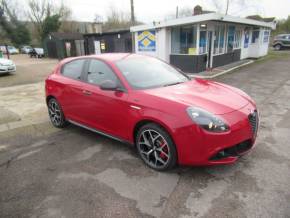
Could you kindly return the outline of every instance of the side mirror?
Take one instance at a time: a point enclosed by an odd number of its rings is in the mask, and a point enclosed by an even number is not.
[[[117,83],[114,81],[110,80],[107,80],[103,81],[100,85],[100,89],[104,90],[113,91],[117,90],[119,88]]]

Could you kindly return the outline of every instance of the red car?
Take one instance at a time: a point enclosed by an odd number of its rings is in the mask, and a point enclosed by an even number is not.
[[[255,102],[241,90],[216,82],[190,78],[172,66],[158,59],[148,56],[133,54],[104,54],[65,59],[58,64],[54,71],[46,80],[46,100],[51,121],[54,126],[61,128],[68,123],[74,124],[121,141],[136,145],[140,158],[149,166],[157,170],[165,170],[174,167],[177,163],[183,165],[210,165],[234,163],[240,156],[248,152],[254,145],[257,133],[259,120]]]

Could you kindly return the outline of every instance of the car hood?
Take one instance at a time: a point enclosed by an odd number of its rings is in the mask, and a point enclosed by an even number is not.
[[[0,58],[0,64],[7,65],[12,65],[13,63],[14,62],[8,59],[2,58]]]
[[[166,99],[184,104],[187,106],[194,106],[202,108],[214,114],[219,115],[231,112],[242,108],[248,104],[249,100],[246,95],[243,95],[230,86],[215,82],[197,79],[191,81],[177,85],[169,86],[155,89],[145,90],[146,94],[161,98]]]

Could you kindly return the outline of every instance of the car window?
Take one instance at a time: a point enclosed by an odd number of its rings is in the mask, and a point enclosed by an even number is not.
[[[185,82],[189,80],[186,76],[181,73],[176,69],[170,65],[169,65],[164,62],[152,57],[130,57],[121,60],[116,63],[121,72],[126,79],[129,83],[134,89],[146,89],[159,87],[172,85]]]
[[[62,73],[63,75],[73,79],[81,79],[81,76],[83,67],[85,60],[83,59],[78,59],[80,60],[75,60],[68,63],[64,65],[64,67],[62,69]]]
[[[94,84],[99,85],[103,82],[107,80],[111,80],[117,82],[118,82],[118,80],[115,74],[108,65],[101,61],[97,60],[91,60],[90,63],[88,70],[87,78],[87,82]]]

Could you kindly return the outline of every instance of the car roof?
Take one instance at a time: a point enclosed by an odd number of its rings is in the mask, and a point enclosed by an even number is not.
[[[117,61],[129,58],[136,57],[146,57],[146,55],[141,55],[133,53],[105,53],[101,54],[95,55],[82,56],[67,58],[63,60],[63,63],[65,63],[73,60],[85,58],[97,58],[103,60],[107,62],[117,62]]]
[[[90,55],[90,57],[94,57],[107,61],[113,62],[118,61],[132,55],[133,55],[135,54],[127,53],[105,53],[101,54],[95,55]]]

